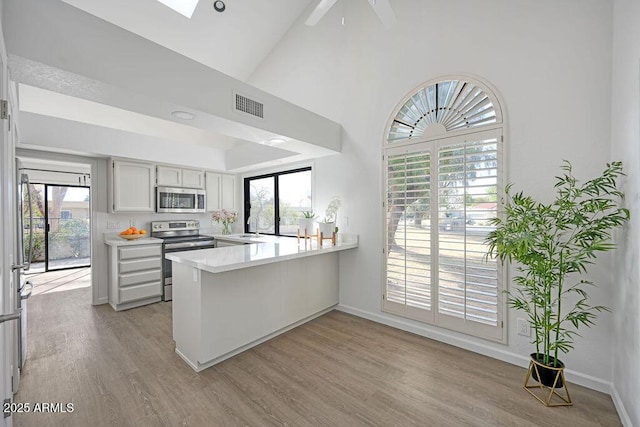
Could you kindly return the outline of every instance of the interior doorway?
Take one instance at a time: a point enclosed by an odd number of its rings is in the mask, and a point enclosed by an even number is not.
[[[33,220],[33,239],[24,242],[31,255],[32,270],[45,272],[65,269],[89,267],[91,263],[91,235],[90,186],[79,186],[33,183],[29,187],[31,202],[31,213]],[[28,215],[25,211],[25,227],[29,224]]]

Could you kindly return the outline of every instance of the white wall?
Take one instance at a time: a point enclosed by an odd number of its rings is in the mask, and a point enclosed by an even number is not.
[[[516,187],[546,200],[552,197],[553,180],[563,159],[572,160],[577,176],[587,178],[601,172],[610,156],[612,4],[598,0],[537,1],[489,0],[481,2],[470,0],[393,0],[398,22],[391,30],[384,29],[365,1],[345,2],[346,27],[340,26],[341,7],[334,7],[316,27],[305,27],[301,18],[248,82],[343,124],[343,154],[316,160],[316,210],[322,210],[333,194],[343,197],[342,217],[350,218],[349,232],[360,234],[360,249],[341,255],[341,305],[352,312],[523,365],[533,346],[515,334],[515,313],[509,313],[509,345],[505,346],[381,313],[382,277],[381,146],[387,121],[396,104],[411,90],[424,81],[444,74],[465,73],[480,76],[493,84],[504,97],[507,116],[508,180],[516,183]],[[573,352],[563,357],[570,369],[569,379],[608,392],[611,378],[612,315],[601,315],[596,328],[584,330]],[[601,286],[591,292],[596,304],[612,305],[611,257],[602,257],[590,276]]]
[[[640,426],[640,272],[639,267],[640,247],[638,241],[640,226],[639,190],[640,184],[640,2],[633,0],[614,0],[613,73],[612,132],[612,158],[625,159],[627,178],[625,188],[627,206],[631,211],[631,222],[620,236],[620,249],[614,259],[614,278],[615,288],[613,306],[614,311],[613,366],[613,397],[626,426]]]

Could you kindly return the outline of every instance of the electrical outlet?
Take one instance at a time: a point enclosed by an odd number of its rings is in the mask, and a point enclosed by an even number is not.
[[[349,217],[347,216],[343,216],[342,221],[342,225],[345,229],[349,227]]]
[[[517,334],[523,336],[530,337],[530,325],[528,321],[526,319],[518,318],[517,321]]]
[[[120,228],[120,224],[117,222],[107,222],[107,229],[118,229]]]
[[[130,219],[132,220],[129,220],[129,226],[132,227],[136,226],[136,221],[134,219]]]

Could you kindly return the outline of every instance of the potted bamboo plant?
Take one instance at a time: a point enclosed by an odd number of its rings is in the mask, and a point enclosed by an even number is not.
[[[509,305],[525,313],[534,331],[535,353],[531,353],[531,361],[525,384],[526,389],[529,377],[552,390],[548,401],[542,401],[548,405],[555,389],[564,385],[563,363],[559,360],[559,352],[568,353],[573,347],[579,326],[592,327],[599,312],[608,311],[606,307],[592,304],[587,289],[595,284],[584,277],[598,253],[612,250],[616,247],[612,240],[612,232],[626,223],[630,216],[628,209],[619,207],[625,195],[618,189],[618,179],[624,175],[621,161],[610,163],[599,177],[581,183],[573,176],[571,162],[565,161],[562,167],[563,175],[556,177],[556,193],[554,202],[546,204],[521,193],[511,194],[512,183],[505,189],[504,217],[491,220],[495,229],[487,235],[488,256],[512,263],[519,274],[513,278],[516,287],[507,291]]]

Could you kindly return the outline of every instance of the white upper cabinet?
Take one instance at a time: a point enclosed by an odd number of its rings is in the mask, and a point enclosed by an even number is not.
[[[222,177],[221,187],[222,187],[221,195],[222,199],[222,207],[226,209],[231,210],[237,211],[236,182],[236,177],[233,175],[229,175],[223,174]]]
[[[213,172],[205,172],[206,186],[206,197],[207,211],[209,212],[218,211],[222,209],[221,204],[221,199],[220,195],[221,191],[221,178],[222,174]]]
[[[185,169],[169,166],[157,166],[157,185],[164,186],[184,187],[193,188],[204,188],[205,186],[204,172],[201,170]]]
[[[182,169],[174,167],[163,166],[159,166],[156,168],[157,178],[157,184],[164,186],[181,186],[182,178]]]
[[[236,199],[236,178],[234,175],[230,175],[213,172],[206,172],[206,184],[207,206],[207,211],[217,211],[223,209],[237,211],[238,209]]]
[[[182,169],[182,186],[186,187],[195,188],[201,188],[201,189],[205,188],[205,173],[201,170]]]
[[[111,189],[110,193],[111,199],[110,207],[112,212],[155,212],[155,165],[147,163],[113,160],[110,170],[111,172]]]

